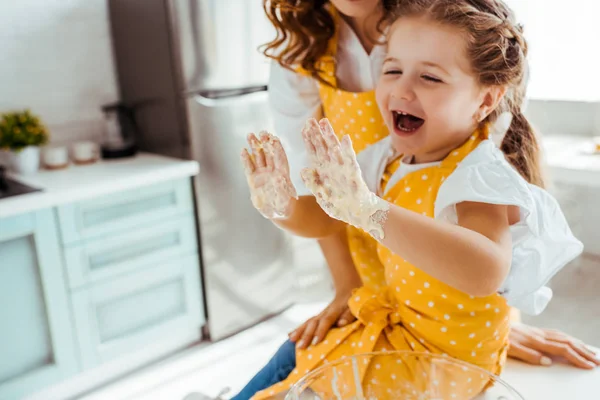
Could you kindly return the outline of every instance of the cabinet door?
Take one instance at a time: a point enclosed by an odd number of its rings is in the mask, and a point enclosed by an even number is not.
[[[102,197],[97,199],[61,206],[58,210],[62,240],[65,245],[72,245],[87,239],[102,237],[114,233],[134,228],[149,222],[164,221],[192,210],[193,205],[190,179],[181,179]]]
[[[204,322],[200,286],[198,254],[172,260],[144,270],[76,291],[72,295],[72,302],[79,341],[81,356],[84,370],[116,358],[132,354],[158,342],[180,341],[182,346],[200,339],[202,326]]]
[[[0,399],[20,398],[25,394],[63,379],[76,372],[78,368],[75,352],[73,325],[70,318],[65,283],[54,214],[50,209],[0,220],[0,305],[0,319],[2,326],[0,332]]]
[[[194,214],[190,212],[178,218],[158,223],[152,223],[140,226],[138,231],[129,231],[101,239],[66,248],[64,252],[70,288],[75,289],[118,277],[127,273],[153,266],[180,256],[193,254],[197,252],[197,240]]]

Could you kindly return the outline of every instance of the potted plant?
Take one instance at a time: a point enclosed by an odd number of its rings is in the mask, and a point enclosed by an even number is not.
[[[46,144],[49,138],[48,131],[37,116],[34,115],[28,110],[5,113],[0,117],[0,148],[6,151],[9,167],[16,172],[22,174],[30,174],[35,172],[39,169],[40,151],[40,147]]]

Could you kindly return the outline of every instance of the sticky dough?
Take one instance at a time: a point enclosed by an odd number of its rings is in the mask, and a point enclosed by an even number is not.
[[[344,161],[342,165],[332,160],[325,162],[317,161],[314,170],[302,170],[302,177],[308,188],[312,191],[323,210],[331,217],[337,219],[364,230],[378,240],[383,239],[384,235],[383,225],[386,220],[389,209],[389,204],[370,191],[364,182],[354,154],[351,148],[343,150]],[[314,176],[310,171],[317,171],[318,177]]]

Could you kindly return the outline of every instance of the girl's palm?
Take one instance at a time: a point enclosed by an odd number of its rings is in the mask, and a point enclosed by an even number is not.
[[[258,138],[253,134],[248,135],[248,142],[252,151],[252,155],[245,148],[241,156],[251,194],[251,199],[255,208],[264,216],[269,219],[286,218],[290,216],[292,212],[293,199],[298,198],[295,189],[291,182],[288,161],[282,145],[278,138],[263,131]]]

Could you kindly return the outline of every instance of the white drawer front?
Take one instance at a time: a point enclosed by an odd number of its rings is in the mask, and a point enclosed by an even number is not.
[[[187,332],[187,343],[181,343],[182,347],[201,338],[201,327],[204,323],[198,256],[198,254],[167,262],[158,267],[143,270],[109,282],[74,292],[71,297],[76,327],[78,333],[81,358],[84,369],[90,368],[121,356],[129,355],[159,341],[164,342],[182,337],[182,333]]]
[[[65,256],[70,289],[78,288],[116,277],[125,273],[153,266],[169,260],[197,252],[197,238],[193,211],[165,222],[147,224],[140,227],[138,231],[124,233],[66,248]]]
[[[66,205],[58,208],[58,212],[63,243],[67,245],[75,244],[86,239],[101,237],[111,233],[129,229],[151,221],[163,221],[187,211],[193,210],[191,183],[189,179],[183,179],[119,193],[88,201]]]

